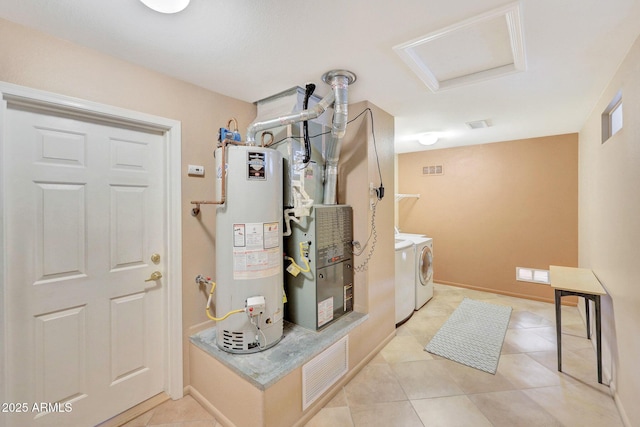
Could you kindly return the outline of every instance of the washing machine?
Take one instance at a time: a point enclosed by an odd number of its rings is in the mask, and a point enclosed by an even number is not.
[[[429,300],[433,297],[433,239],[420,234],[398,233],[394,235],[396,239],[401,239],[413,242],[415,246],[415,256],[416,260],[414,268],[415,280],[415,310],[419,309]]]
[[[395,242],[395,322],[397,326],[410,318],[414,311],[416,294],[415,293],[415,246],[413,241],[396,239]]]

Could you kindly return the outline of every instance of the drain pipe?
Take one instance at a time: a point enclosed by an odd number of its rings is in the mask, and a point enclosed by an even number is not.
[[[330,142],[327,144],[325,152],[325,178],[323,200],[323,204],[328,205],[333,205],[337,204],[337,184],[338,164],[342,142],[346,129],[348,118],[348,86],[356,80],[356,75],[346,70],[335,70],[327,73],[322,76],[323,81],[331,85],[335,94],[334,107],[334,114]]]

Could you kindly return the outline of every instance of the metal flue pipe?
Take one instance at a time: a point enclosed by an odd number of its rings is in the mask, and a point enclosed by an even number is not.
[[[327,145],[324,153],[325,167],[325,180],[323,200],[323,204],[337,204],[337,171],[342,139],[345,133],[348,119],[348,86],[356,80],[356,74],[346,70],[332,70],[322,75],[322,80],[332,86],[332,91],[311,108],[298,112],[279,116],[269,119],[254,122],[247,128],[246,139],[246,145],[256,145],[256,133],[277,127],[315,119],[326,111],[334,103],[334,114],[330,141]]]
[[[323,199],[323,204],[330,205],[337,204],[337,184],[338,164],[342,142],[346,129],[348,118],[348,86],[356,80],[355,74],[345,70],[333,70],[323,75],[322,80],[331,85],[335,95],[334,106],[334,115],[333,119],[331,137],[324,154],[325,166],[325,179]]]
[[[246,135],[246,141],[247,145],[256,145],[255,137],[258,132],[277,127],[314,119],[320,116],[334,102],[335,96],[335,92],[331,92],[315,105],[311,108],[298,112],[280,116],[273,118],[260,121],[256,121],[249,125]]]

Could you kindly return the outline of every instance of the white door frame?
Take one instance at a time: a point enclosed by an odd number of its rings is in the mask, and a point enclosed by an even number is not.
[[[167,318],[166,340],[167,344],[167,365],[165,369],[165,391],[173,400],[183,396],[183,355],[182,332],[182,227],[181,214],[181,122],[169,119],[75,98],[29,88],[0,81],[0,159],[4,158],[5,153],[4,146],[6,139],[6,111],[9,105],[20,105],[34,107],[74,117],[93,119],[155,132],[163,133],[167,144],[164,167],[167,179],[165,198],[165,207],[167,214],[167,222],[165,231],[167,238],[167,288],[165,297]],[[11,261],[6,259],[7,247],[4,215],[5,189],[7,184],[4,168],[0,172],[0,253],[0,331],[0,378],[3,384],[7,384],[7,334],[8,328],[6,314],[7,294],[6,281],[6,264]],[[6,386],[0,386],[0,402],[8,402]],[[0,414],[0,426],[4,424]]]

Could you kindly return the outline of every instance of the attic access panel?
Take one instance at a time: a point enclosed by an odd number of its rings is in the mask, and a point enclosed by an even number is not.
[[[433,92],[486,80],[525,70],[526,64],[523,36],[519,5],[515,3],[483,14],[399,45],[393,48],[402,59]]]

